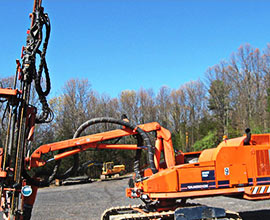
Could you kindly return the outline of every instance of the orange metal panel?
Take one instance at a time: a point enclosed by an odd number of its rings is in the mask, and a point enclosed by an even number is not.
[[[153,175],[153,173],[151,169],[150,168],[146,168],[148,169],[143,170],[144,175],[142,176],[146,177],[150,177],[149,176]]]
[[[269,149],[259,149],[261,150],[256,150],[256,161],[257,175],[260,176],[270,176],[270,171],[269,154]]]
[[[159,123],[155,122],[150,122],[152,123],[148,123],[139,125],[137,126],[139,127],[146,132],[155,131],[160,129],[161,127]]]
[[[176,170],[172,168],[173,169],[169,169],[163,170],[153,175],[148,179],[144,181],[143,181],[142,185],[143,183],[144,192],[177,192],[178,190],[178,179]]]
[[[219,149],[218,153],[216,155],[216,177],[218,181],[222,180],[226,180],[230,181],[230,185],[247,184],[248,182],[248,178],[252,177],[253,175],[252,168],[251,170],[252,164],[250,149],[250,146],[241,146],[237,147],[227,146],[228,147],[223,147]]]
[[[259,195],[250,195],[244,194],[243,198],[247,200],[266,200],[270,199],[270,195],[269,194],[265,195],[267,194]]]
[[[246,164],[231,164],[229,168],[230,170],[230,186],[239,185],[246,185],[248,182],[247,173]]]
[[[15,90],[10,88],[0,88],[0,97],[6,97],[13,96],[17,96],[18,92],[18,91],[16,88]]]
[[[214,162],[208,162],[200,164],[200,166],[196,166],[199,165],[198,163],[194,164],[186,164],[178,166],[177,171],[178,173],[179,183],[180,184],[179,189],[181,186],[181,184],[190,183],[203,183],[202,179],[202,175],[201,172],[204,171],[213,170],[215,169],[214,164]]]
[[[212,161],[213,160],[212,158],[214,154],[214,151],[216,151],[216,148],[212,148],[214,149],[207,149],[202,151],[199,157],[198,162]]]
[[[164,150],[165,160],[168,168],[176,166],[175,165],[175,159],[174,150],[172,146],[172,142],[170,138],[169,140],[165,141],[163,139],[163,144]]]
[[[262,186],[258,186],[246,187],[245,190],[244,199],[251,200],[255,200],[270,199],[270,185],[260,185]]]
[[[251,141],[253,145],[269,145],[270,141],[269,142],[270,135],[268,134],[253,134],[251,138]]]

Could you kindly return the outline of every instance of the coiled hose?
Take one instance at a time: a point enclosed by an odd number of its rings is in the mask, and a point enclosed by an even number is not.
[[[115,124],[123,126],[132,130],[136,130],[137,134],[138,147],[139,146],[141,146],[143,142],[147,148],[148,154],[148,161],[151,169],[153,173],[157,173],[157,170],[154,163],[154,150],[151,144],[150,139],[146,132],[144,131],[140,128],[126,121],[109,117],[99,117],[101,118],[97,118],[91,119],[83,123],[77,130],[74,134],[73,139],[78,138],[85,129],[93,125],[101,123],[108,123]],[[51,181],[55,179],[56,175],[61,163],[61,160],[57,161],[56,161],[52,174],[48,179],[40,182],[38,182],[32,179],[30,180],[30,176],[25,172],[24,173],[24,177],[29,180],[33,185],[42,186],[48,185]],[[73,157],[74,162],[72,167],[68,169],[65,173],[61,175],[57,175],[57,178],[61,179],[65,179],[74,174],[75,174],[79,166],[79,155],[77,154],[76,153]],[[134,164],[134,171],[136,175],[136,181],[140,181],[141,180],[140,171],[140,163],[141,149],[137,149],[139,150],[136,150],[136,154]]]

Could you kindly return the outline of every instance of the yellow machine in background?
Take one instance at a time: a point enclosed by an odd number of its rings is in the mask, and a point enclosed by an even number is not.
[[[114,165],[114,162],[104,162],[103,164],[102,173],[100,177],[100,179],[104,180],[105,179],[109,177],[109,178],[112,177],[118,177],[124,173],[125,171],[125,165]]]

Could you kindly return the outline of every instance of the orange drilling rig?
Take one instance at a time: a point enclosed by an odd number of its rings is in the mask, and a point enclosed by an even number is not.
[[[174,219],[178,220],[187,219],[241,219],[237,214],[228,213],[223,209],[185,203],[187,198],[194,198],[224,195],[249,200],[270,199],[270,134],[251,135],[250,130],[246,129],[246,135],[235,139],[225,140],[215,148],[196,152],[184,153],[179,151],[175,152],[172,144],[170,132],[155,122],[138,125],[134,125],[125,119],[117,119],[106,117],[92,119],[82,124],[75,133],[73,139],[47,144],[40,146],[33,151],[32,143],[35,125],[39,123],[46,123],[52,120],[53,114],[48,105],[46,99],[50,89],[49,75],[45,57],[50,33],[50,20],[41,5],[41,0],[34,0],[34,8],[31,17],[31,27],[28,32],[26,45],[22,51],[22,65],[17,59],[17,68],[13,88],[0,88],[0,97],[2,101],[7,103],[8,123],[4,145],[0,149],[0,157],[1,209],[5,219],[16,220],[29,220],[37,192],[38,187],[46,185],[54,179],[56,171],[59,166],[58,160],[74,155],[74,166],[64,174],[68,176],[74,170],[78,168],[78,154],[90,148],[101,149],[119,149],[135,151],[134,168],[134,176],[129,182],[129,188],[125,191],[128,197],[141,199],[145,205],[112,208],[105,211],[101,218],[105,220],[114,219]],[[54,160],[56,165],[53,173],[48,180],[42,180],[36,176],[28,173],[32,168],[44,166]],[[80,137],[81,133],[88,127],[100,123],[108,123],[115,124],[121,128],[100,133]],[[33,81],[42,106],[42,112],[38,115],[37,108],[30,103],[31,86]],[[136,137],[137,144],[107,144],[103,141],[121,138],[131,135]],[[144,169],[140,161],[142,151],[146,151],[148,156],[148,168]],[[47,86],[44,92],[40,85],[41,73],[45,71]],[[155,144],[153,147],[149,137],[150,132],[155,134]],[[58,152],[49,159],[44,159],[47,153]],[[36,56],[41,56],[38,71],[36,67]],[[46,29],[46,34],[41,33]]]

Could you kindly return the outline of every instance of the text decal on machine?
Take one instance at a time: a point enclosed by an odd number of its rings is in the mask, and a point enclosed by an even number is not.
[[[207,180],[215,180],[215,171],[213,170],[208,170],[204,171],[201,171],[202,180],[204,181]]]

